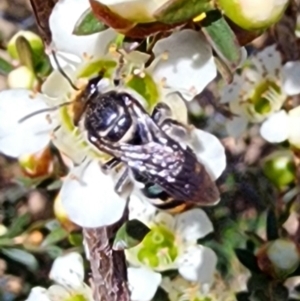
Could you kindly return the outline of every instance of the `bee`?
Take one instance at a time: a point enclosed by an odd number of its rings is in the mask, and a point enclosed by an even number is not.
[[[85,88],[75,101],[81,109],[76,111],[74,115],[74,124],[82,123],[89,142],[99,150],[111,156],[110,160],[101,165],[104,171],[110,171],[121,164],[125,167],[114,189],[119,193],[127,182],[133,182],[140,193],[159,209],[171,212],[179,212],[196,205],[213,205],[219,198],[219,192],[215,183],[190,147],[181,143],[173,132],[180,132],[184,135],[186,128],[181,124],[171,118],[172,112],[166,104],[160,102],[155,108],[150,116],[142,105],[132,93],[118,88],[105,92],[101,91],[102,74],[90,80]]]
[[[150,116],[132,90],[128,90],[122,86],[120,77],[115,77],[113,89],[107,90],[103,84],[103,72],[88,81],[82,90],[77,88],[59,65],[55,52],[51,52],[61,74],[77,92],[74,100],[66,102],[50,109],[43,109],[28,115],[18,122],[22,122],[36,114],[51,110],[56,110],[62,106],[71,105],[73,112],[73,122],[75,126],[83,128],[87,134],[88,141],[100,151],[110,156],[108,161],[100,164],[104,172],[108,172],[123,166],[122,172],[115,186],[115,191],[120,194],[127,183],[133,184],[138,192],[148,199],[158,209],[173,212],[181,212],[194,206],[214,205],[220,198],[219,190],[207,171],[204,165],[199,162],[196,155],[187,143],[182,142],[188,138],[187,128],[179,122],[173,119],[171,109],[164,103],[157,103]]]

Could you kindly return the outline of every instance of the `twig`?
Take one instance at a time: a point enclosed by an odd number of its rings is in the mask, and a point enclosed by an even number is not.
[[[112,249],[111,240],[116,230],[124,220],[117,225],[108,227],[83,229],[83,234],[89,250],[91,270],[92,270],[94,301],[130,301],[130,296],[127,284],[127,270],[124,251],[113,251]]]

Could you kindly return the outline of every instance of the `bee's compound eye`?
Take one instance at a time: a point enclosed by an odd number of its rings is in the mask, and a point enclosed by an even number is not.
[[[85,124],[87,129],[91,129],[96,132],[99,132],[104,131],[110,128],[115,122],[118,119],[119,115],[119,109],[118,105],[114,102],[111,102],[103,96],[103,98],[98,100],[91,104],[90,105],[87,110],[86,115]]]

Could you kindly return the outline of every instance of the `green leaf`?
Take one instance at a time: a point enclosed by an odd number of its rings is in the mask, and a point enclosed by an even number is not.
[[[42,241],[41,247],[47,247],[47,246],[56,244],[56,243],[61,241],[66,238],[67,238],[68,234],[68,233],[65,229],[61,228],[56,228],[58,229],[55,229],[47,235],[43,242]]]
[[[122,250],[126,249],[131,248],[139,244],[150,231],[150,229],[145,225],[137,219],[133,219],[124,223],[117,232],[113,243],[113,249],[116,250]]]
[[[248,250],[238,249],[239,248],[235,249],[235,253],[241,263],[252,272],[260,273],[260,270],[258,266],[256,257],[250,252]]]
[[[24,250],[13,248],[5,248],[0,251],[5,255],[13,260],[18,262],[26,266],[29,270],[33,272],[37,270],[39,266],[39,265],[35,257],[30,253]]]
[[[26,213],[16,218],[13,222],[8,231],[5,235],[7,237],[12,238],[24,232],[27,225],[29,225],[31,219],[30,218],[30,214]]]
[[[45,252],[53,259],[55,259],[63,254],[63,249],[59,247],[54,245],[51,245],[45,248]]]
[[[48,76],[52,70],[52,67],[50,62],[48,58],[48,57],[44,56],[46,57],[41,58],[41,60],[37,63],[35,67],[35,71],[38,75],[43,76]]]
[[[268,241],[275,240],[279,238],[278,229],[278,225],[276,216],[274,210],[270,209],[267,214],[267,227],[266,225],[267,237]]]
[[[47,186],[47,190],[49,191],[50,190],[59,190],[61,188],[62,184],[63,183],[61,179],[57,179],[51,183]]]
[[[218,71],[222,77],[225,82],[229,84],[232,83],[234,75],[232,69],[228,67],[226,63],[218,57],[214,57],[214,60]]]
[[[83,241],[83,237],[82,234],[78,233],[73,233],[68,236],[68,238],[69,242],[74,246],[82,246]]]
[[[89,35],[103,31],[107,29],[108,27],[97,19],[92,12],[91,8],[89,8],[83,13],[76,23],[73,32],[74,35],[80,36]]]
[[[253,232],[249,231],[245,231],[245,233],[249,238],[255,245],[255,246],[259,246],[258,247],[265,243],[265,242],[260,236]]]
[[[153,14],[156,20],[164,23],[171,24],[187,21],[201,14],[201,13],[209,11],[213,9],[212,1],[206,0],[169,0]]]
[[[0,250],[3,247],[11,247],[15,245],[15,243],[13,239],[9,238],[1,237],[0,240]]]
[[[8,62],[2,58],[0,56],[0,74],[5,75],[7,75],[14,69],[12,65]]]
[[[202,22],[202,30],[206,37],[208,41],[211,45],[221,61],[222,61],[227,65],[230,70],[234,70],[241,62],[242,54],[241,48],[236,37],[234,33],[220,12],[215,10],[208,13],[206,18]]]

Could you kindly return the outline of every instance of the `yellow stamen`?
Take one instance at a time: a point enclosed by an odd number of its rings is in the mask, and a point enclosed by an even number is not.
[[[167,60],[169,56],[169,53],[167,51],[163,53],[161,57],[163,60]]]
[[[201,13],[200,15],[196,16],[193,20],[193,22],[196,22],[194,23],[199,22],[206,18],[206,13]]]

